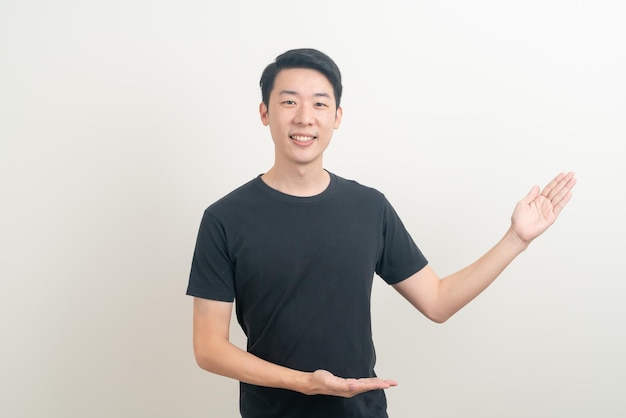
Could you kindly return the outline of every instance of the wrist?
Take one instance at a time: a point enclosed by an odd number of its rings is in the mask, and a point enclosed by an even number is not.
[[[525,251],[528,247],[531,241],[530,240],[526,240],[519,236],[519,235],[512,226],[507,230],[502,240],[502,241],[509,246],[518,253]]]
[[[294,370],[291,370],[289,376],[285,380],[285,388],[291,390],[302,393],[306,395],[310,395],[315,393],[313,381],[312,382],[313,373]]]

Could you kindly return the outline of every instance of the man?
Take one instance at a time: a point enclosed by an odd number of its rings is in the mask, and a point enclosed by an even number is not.
[[[398,383],[375,376],[375,357],[370,324],[370,295],[374,273],[380,276],[422,313],[435,322],[443,322],[483,291],[528,244],[552,224],[570,199],[576,181],[572,173],[558,175],[540,192],[536,186],[516,205],[509,230],[495,246],[475,262],[455,274],[439,279],[382,193],[324,170],[322,156],[342,118],[340,70],[328,56],[312,48],[287,51],[265,68],[261,80],[262,100],[259,117],[270,130],[275,149],[274,164],[269,170],[211,205],[203,215],[193,259],[187,294],[194,296],[193,320],[194,353],[199,367],[240,381],[240,410],[243,417],[338,417],[387,417],[384,391]],[[230,319],[235,299],[237,318],[248,339],[246,352],[229,342]]]

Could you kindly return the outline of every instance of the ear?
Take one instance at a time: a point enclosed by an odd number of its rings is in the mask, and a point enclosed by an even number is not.
[[[261,102],[259,106],[259,108],[260,118],[264,126],[268,126],[269,122],[268,107],[264,104],[266,103]]]
[[[343,111],[341,106],[337,108],[335,119],[334,128],[334,129],[338,129],[341,123]]]

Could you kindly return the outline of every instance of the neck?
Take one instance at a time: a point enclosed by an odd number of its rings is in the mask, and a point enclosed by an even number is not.
[[[330,174],[322,168],[317,169],[305,168],[298,168],[286,170],[274,165],[271,169],[261,176],[262,180],[270,187],[283,193],[300,197],[308,197],[317,195],[323,192],[328,186],[330,182]]]

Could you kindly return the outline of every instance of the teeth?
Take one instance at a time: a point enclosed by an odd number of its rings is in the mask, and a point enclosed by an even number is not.
[[[300,136],[292,135],[291,138],[298,141],[303,142],[309,141],[315,139],[315,137],[304,136]]]

